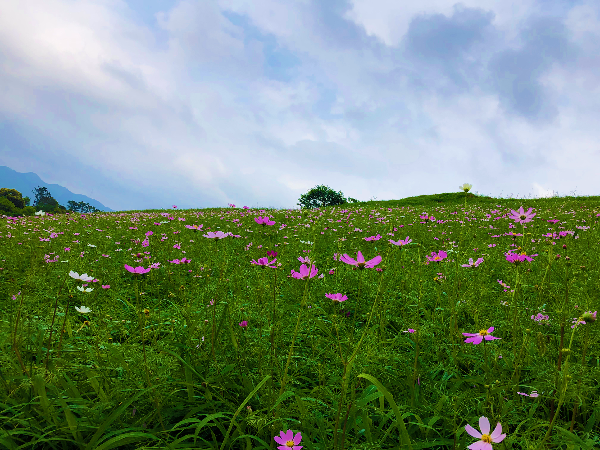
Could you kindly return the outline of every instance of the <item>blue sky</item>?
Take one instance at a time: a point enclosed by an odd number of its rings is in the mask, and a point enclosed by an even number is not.
[[[495,196],[600,195],[597,169],[600,165],[600,3],[592,0],[496,0],[399,2],[395,0],[126,0],[23,0],[2,3],[0,32],[0,164],[21,172],[35,172],[45,181],[94,198],[113,210],[228,206],[295,208],[300,196],[321,183],[358,200],[382,200],[455,191],[465,182],[473,184],[473,192]]]

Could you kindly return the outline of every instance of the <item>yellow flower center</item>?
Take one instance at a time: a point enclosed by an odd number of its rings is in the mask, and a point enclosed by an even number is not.
[[[521,215],[520,218],[522,220],[524,220],[528,217],[525,215]]]
[[[289,447],[293,447],[295,445],[293,441],[289,440],[291,441],[287,441],[285,445],[285,446]]]
[[[488,335],[488,334],[487,330],[480,330],[479,334],[482,336]]]
[[[481,438],[481,441],[492,444],[492,439],[490,435],[488,434],[483,434]]]

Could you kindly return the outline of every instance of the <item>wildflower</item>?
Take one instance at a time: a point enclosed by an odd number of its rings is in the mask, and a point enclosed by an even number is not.
[[[275,257],[277,256],[277,252],[273,251],[267,251],[267,255],[271,257]]]
[[[508,218],[510,219],[514,219],[517,223],[526,223],[531,221],[532,219],[536,214],[536,213],[531,214],[531,212],[533,208],[529,208],[529,209],[525,214],[523,207],[521,206],[518,211],[512,210],[511,211],[511,216],[510,214]]]
[[[595,322],[596,320],[597,315],[597,311],[596,311],[593,313],[590,312],[592,311],[588,311],[582,315],[582,319],[587,322]]]
[[[372,268],[381,262],[382,257],[379,255],[367,262],[366,263],[364,257],[360,251],[358,251],[356,260],[352,259],[348,254],[344,254],[339,260],[347,264],[353,265],[361,269],[368,268]]]
[[[77,289],[81,291],[82,292],[89,292],[93,291],[93,288],[85,288],[78,286],[77,285]]]
[[[286,433],[280,430],[280,436],[275,436],[274,439],[277,443],[282,445],[276,447],[280,450],[299,450],[303,448],[303,446],[296,445],[301,442],[302,437],[299,431],[294,437],[293,430],[288,429]]]
[[[531,397],[537,397],[540,395],[536,392],[538,391],[532,391],[532,393],[530,394],[519,392],[516,393],[518,394]]]
[[[440,261],[446,258],[447,258],[447,254],[444,250],[440,250],[437,254],[434,252],[431,253],[431,256],[427,255],[426,256],[428,260],[425,264],[429,264],[429,262],[436,261]]]
[[[205,235],[203,235],[204,237],[217,239],[218,240],[234,234],[229,232],[227,233],[223,233],[222,231],[218,231],[216,232],[209,232]]]
[[[310,277],[311,278],[317,275],[318,271],[318,269],[313,264],[310,270],[310,273],[308,267],[304,264],[303,263],[300,267],[300,272],[296,272],[296,271],[292,269],[291,271],[291,275],[293,278],[300,279],[304,280]]]
[[[257,224],[268,225],[270,226],[275,224],[275,221],[272,221],[269,216],[265,216],[264,218],[260,216],[254,219]]]
[[[463,343],[473,343],[473,345],[477,345],[481,343],[483,339],[488,340],[486,341],[497,339],[502,339],[500,338],[491,336],[491,334],[494,330],[494,327],[490,327],[486,332],[486,330],[482,330],[478,333],[473,334],[469,333],[461,333],[465,336],[470,336]],[[489,424],[488,427],[489,429]]]
[[[82,314],[86,314],[92,311],[88,308],[82,305],[81,307],[74,306],[77,311],[78,312]]]
[[[70,270],[69,274],[72,278],[77,279],[83,281],[91,281],[95,278],[87,276],[87,273],[80,275],[76,272]]]
[[[488,418],[483,416],[479,420],[479,426],[482,432],[480,433],[468,424],[465,427],[468,434],[481,440],[472,444],[468,448],[471,450],[492,450],[492,443],[500,443],[506,436],[506,434],[502,434],[502,427],[499,421],[493,433],[489,434],[490,430],[490,424]]]
[[[245,320],[239,323],[239,325],[240,327],[245,328],[248,326],[248,322]]]
[[[473,258],[469,258],[469,264],[464,264],[460,266],[465,267],[477,267],[480,263],[484,261],[484,259],[479,257],[475,263],[473,262]]]
[[[140,266],[133,268],[133,267],[126,264],[124,266],[126,270],[127,270],[132,273],[137,274],[143,274],[148,272],[152,269],[150,267],[147,269],[145,269],[141,266]]]
[[[461,186],[458,187],[464,191],[464,192],[468,192],[472,187],[472,185],[467,183],[465,183]]]
[[[327,293],[326,292],[325,296],[335,301],[342,302],[346,300],[347,300],[347,296],[340,293],[333,294]]]
[[[412,240],[411,238],[410,240],[408,235],[404,240],[399,240],[396,242],[392,240],[389,240],[390,243],[395,245],[400,246],[406,245],[413,241]]]
[[[406,333],[408,332],[409,333],[415,333],[416,330],[415,330],[411,328],[410,328],[406,331],[402,331]]]
[[[276,258],[274,259],[270,262],[268,261],[268,257],[265,257],[258,259],[258,261],[253,260],[252,259],[251,264],[258,265],[260,265],[264,267],[276,268],[276,266],[272,266],[269,264],[273,264],[276,260]]]

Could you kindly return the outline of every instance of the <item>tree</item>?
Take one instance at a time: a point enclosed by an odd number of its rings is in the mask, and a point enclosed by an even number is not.
[[[25,202],[20,192],[14,189],[0,188],[0,197],[3,197],[7,199],[17,208],[21,209],[25,206]]]
[[[327,186],[321,185],[315,187],[305,194],[300,197],[298,205],[302,208],[309,208],[309,209],[321,207],[341,205],[347,203],[347,201],[341,191],[337,192]],[[348,199],[354,202],[358,201],[355,199]]]
[[[76,202],[72,200],[68,202],[68,209],[71,211],[83,213],[97,212],[101,211],[97,209],[88,203],[84,203],[83,201],[79,202]]]
[[[57,201],[52,198],[50,193],[46,187],[37,187],[32,191],[35,195],[35,200],[33,206],[40,206],[47,203],[52,204],[54,203],[51,200]]]

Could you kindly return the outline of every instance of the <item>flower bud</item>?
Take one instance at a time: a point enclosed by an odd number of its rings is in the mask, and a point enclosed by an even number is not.
[[[565,249],[567,248],[566,244],[563,244],[562,248]]]
[[[595,322],[597,318],[597,312],[596,310],[593,314],[589,311],[582,315],[582,318],[586,323],[591,322]]]

